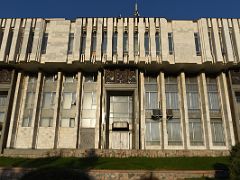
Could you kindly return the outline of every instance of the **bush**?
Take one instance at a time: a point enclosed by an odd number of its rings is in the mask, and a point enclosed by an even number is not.
[[[230,153],[231,157],[230,156],[231,163],[229,167],[231,180],[232,179],[240,179],[240,144],[235,145],[233,148],[232,146],[231,155]]]

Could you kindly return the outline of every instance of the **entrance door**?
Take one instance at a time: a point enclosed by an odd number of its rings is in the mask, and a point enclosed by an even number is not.
[[[131,133],[132,115],[133,117],[132,108],[133,105],[132,100],[132,95],[110,95],[109,102],[110,100],[109,107],[109,148],[112,149],[130,149],[131,147]]]

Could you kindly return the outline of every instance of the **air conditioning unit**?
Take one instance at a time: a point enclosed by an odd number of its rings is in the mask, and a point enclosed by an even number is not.
[[[153,109],[152,112],[152,119],[155,120],[159,120],[162,116],[162,111],[159,109]]]
[[[171,109],[167,109],[166,112],[168,120],[169,119],[173,117],[173,110]]]

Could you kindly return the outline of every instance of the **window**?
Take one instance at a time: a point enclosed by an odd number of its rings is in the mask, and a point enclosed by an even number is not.
[[[6,106],[7,104],[7,98],[8,92],[6,91],[1,91],[0,94],[0,106]]]
[[[25,108],[29,108],[27,109],[32,108],[33,108],[34,102],[35,93],[33,92],[27,92],[26,97],[25,104]]]
[[[124,54],[127,54],[128,52],[128,33],[126,30],[123,35],[123,50]]]
[[[69,35],[68,48],[68,54],[72,54],[73,52],[73,47],[74,37],[74,33],[70,33]]]
[[[134,55],[137,56],[139,52],[138,38],[138,33],[136,30],[134,33]]]
[[[196,55],[199,56],[201,55],[201,49],[200,38],[199,33],[194,33],[195,45],[196,51]]]
[[[22,29],[20,29],[19,34],[18,40],[17,44],[18,42],[17,46],[17,50],[16,54],[20,54],[21,52],[22,45],[24,36],[24,30]]]
[[[190,118],[189,121],[189,131],[190,139],[190,143],[192,146],[203,145],[202,127],[201,119],[197,119],[196,117],[196,119]]]
[[[41,52],[42,54],[46,54],[47,45],[48,41],[48,33],[44,33],[42,40]]]
[[[94,91],[90,92],[84,92],[83,97],[83,109],[96,109],[96,92]]]
[[[86,44],[86,31],[84,31],[82,32],[81,43],[81,49],[80,54],[85,54]]]
[[[146,145],[160,145],[160,126],[159,122],[155,121],[149,119],[149,120],[146,121]]]
[[[145,32],[144,39],[144,45],[145,51],[145,55],[149,55],[149,33],[147,32]]]
[[[52,127],[53,123],[52,125],[53,121],[53,118],[51,117],[42,117],[40,120],[40,127]]]
[[[207,87],[208,93],[209,107],[210,111],[215,111],[219,112],[220,110],[219,96],[218,91],[217,83],[216,78],[207,78]]]
[[[58,79],[58,76],[56,75],[48,75],[46,76],[45,77],[45,83],[52,83]]]
[[[84,76],[85,78],[85,83],[89,83],[96,82],[97,81],[97,77],[94,75],[88,75]]]
[[[30,127],[31,125],[31,117],[24,117],[22,123],[22,127]]]
[[[64,92],[63,95],[63,109],[71,109],[72,106],[76,105],[76,93],[70,92]]]
[[[174,51],[173,37],[173,33],[171,32],[172,33],[168,33],[168,40],[169,50],[169,54],[172,55]]]
[[[69,127],[73,128],[75,125],[75,118],[62,118],[61,121],[61,125],[60,123],[61,127]]]
[[[65,81],[63,82],[68,83],[72,83],[77,79],[73,76],[65,76]]]
[[[211,53],[212,57],[214,57],[214,56],[213,53],[214,55],[213,50],[213,41],[211,40],[213,40],[212,36],[213,38],[212,32],[212,28],[208,28],[208,32],[209,42]]]
[[[7,43],[6,48],[6,52],[5,50],[6,55],[9,55],[11,47],[13,36],[13,29],[11,28],[8,35]]]
[[[103,31],[103,36],[102,40],[103,38],[102,43],[102,53],[105,54],[107,53],[107,31]]]
[[[32,48],[34,37],[34,32],[32,28],[30,31],[28,42],[27,49],[27,53],[31,53],[32,52]]]
[[[114,55],[118,54],[117,53],[117,43],[118,33],[115,31],[113,35],[113,48],[112,46],[113,50],[112,48],[113,54]]]
[[[161,44],[159,32],[156,32],[155,36],[156,50],[156,54],[158,57],[161,53],[161,49],[160,48]]]
[[[196,111],[200,110],[199,101],[198,83],[197,77],[187,77],[186,80],[186,92],[187,98],[188,110],[191,111]]]
[[[182,145],[181,130],[181,123],[179,118],[172,118],[174,119],[169,119],[167,122],[167,127],[168,141],[168,145]]]
[[[224,146],[225,144],[225,138],[223,126],[222,119],[218,118],[211,118],[211,127],[212,137],[213,145],[218,146]]]
[[[237,103],[240,103],[240,92],[235,92],[235,95]]]
[[[0,112],[0,123],[3,123],[4,121],[5,113],[4,112]]]
[[[157,78],[155,77],[145,77],[145,109],[155,109],[159,108],[158,105],[158,95]]]
[[[236,37],[234,35],[232,27],[229,27],[229,33],[232,47],[233,51],[234,58],[238,57],[237,56],[237,50],[236,41]]]
[[[0,50],[1,48],[2,42],[4,34],[4,29],[0,29]]]
[[[50,108],[54,108],[55,102],[55,97],[56,93],[54,92],[44,92],[43,94],[43,98],[42,107],[47,109]]]
[[[221,47],[222,55],[225,56],[226,54],[226,48],[224,43],[224,39],[222,31],[222,28],[219,28],[218,30],[220,43]]]
[[[167,109],[171,109],[178,110],[179,108],[178,91],[177,77],[166,77],[165,80],[165,85],[166,101],[166,105]]]
[[[92,37],[91,48],[91,52],[94,53],[96,52],[97,38],[97,32],[95,31],[92,32]]]

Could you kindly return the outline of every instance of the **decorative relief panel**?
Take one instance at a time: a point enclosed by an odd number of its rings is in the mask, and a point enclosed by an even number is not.
[[[232,83],[235,84],[240,84],[240,72],[235,70],[236,71],[231,71],[231,75]]]
[[[10,83],[11,81],[11,71],[4,70],[0,70],[0,83]]]
[[[111,70],[107,69],[106,71],[105,69],[105,83],[110,84],[135,84],[136,82],[136,74],[135,70],[125,69],[122,70],[120,69]]]

